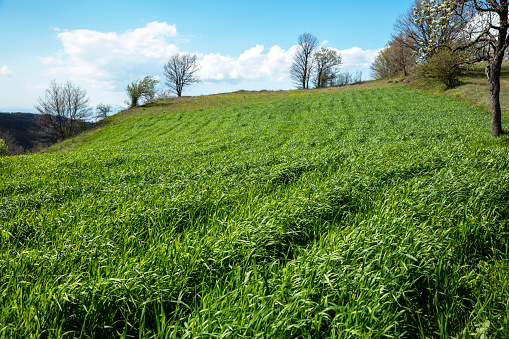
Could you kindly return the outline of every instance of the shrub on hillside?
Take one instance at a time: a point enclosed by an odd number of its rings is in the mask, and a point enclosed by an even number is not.
[[[142,104],[153,100],[156,94],[155,86],[160,82],[151,76],[147,76],[142,80],[136,81],[130,84],[126,88],[126,92],[129,98],[126,102],[129,106],[129,108],[136,107]]]
[[[9,150],[3,139],[0,139],[0,156],[5,156],[9,155]]]
[[[464,63],[465,57],[459,52],[454,53],[450,50],[445,48],[438,51],[434,54],[425,62],[419,66],[418,72],[419,74],[429,78],[433,78],[444,84],[448,90],[460,84],[459,78],[466,73],[468,69]]]

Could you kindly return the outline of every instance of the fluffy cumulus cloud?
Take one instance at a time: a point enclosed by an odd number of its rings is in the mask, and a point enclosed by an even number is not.
[[[354,70],[358,69],[360,70],[364,69],[369,68],[372,63],[374,59],[381,49],[369,50],[364,50],[358,47],[354,47],[352,48],[339,51],[341,53],[343,62],[342,68],[345,68],[349,70]]]
[[[254,80],[283,81],[288,75],[288,70],[292,60],[293,48],[285,50],[278,46],[271,47],[267,53],[263,53],[265,49],[263,45],[258,45],[245,51],[239,57],[224,56],[220,54],[210,54],[206,55],[200,60],[201,68],[200,76],[204,81]]]
[[[4,66],[0,68],[0,75],[6,77],[10,78],[11,76],[12,78],[12,73],[10,69],[9,69],[7,65],[2,65]]]
[[[174,44],[168,42],[168,38],[177,37],[177,31],[175,25],[170,25],[166,23],[150,22],[144,27],[126,31],[121,34],[114,32],[101,32],[83,29],[81,30],[65,31],[58,33],[57,38],[62,44],[61,51],[52,56],[41,58],[41,62],[49,67],[45,73],[52,77],[66,76],[68,78],[86,82],[93,87],[108,88],[113,90],[125,82],[133,78],[133,75],[139,76],[159,72],[162,65],[170,56],[178,51],[178,47]]]

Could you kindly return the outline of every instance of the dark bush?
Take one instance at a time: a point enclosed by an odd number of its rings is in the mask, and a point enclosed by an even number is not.
[[[463,75],[466,74],[467,68],[463,61],[465,60],[464,56],[460,52],[453,53],[450,49],[443,48],[438,51],[422,64],[419,66],[418,73],[423,76],[436,79],[445,85],[448,90],[460,84],[459,78]]]

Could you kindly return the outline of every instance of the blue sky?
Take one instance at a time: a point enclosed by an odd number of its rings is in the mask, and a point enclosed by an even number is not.
[[[88,91],[92,106],[101,103],[122,106],[127,98],[124,91],[126,84],[150,74],[161,80],[160,88],[164,87],[163,65],[172,53],[179,52],[196,53],[200,62],[202,82],[184,91],[184,95],[197,95],[227,92],[236,90],[287,89],[294,88],[288,72],[292,51],[300,34],[310,32],[317,36],[323,46],[339,49],[343,57],[342,71],[362,71],[364,80],[369,77],[369,65],[375,55],[389,40],[396,18],[411,6],[412,0],[381,1],[377,0],[351,1],[342,0],[314,2],[308,1],[197,1],[147,0],[141,1],[97,0],[47,0],[0,0],[0,109],[4,112],[34,112],[34,105],[52,79],[59,81],[70,80]]]

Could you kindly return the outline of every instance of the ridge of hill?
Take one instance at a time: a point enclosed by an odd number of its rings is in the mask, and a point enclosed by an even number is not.
[[[74,138],[60,142],[48,149],[50,152],[71,150],[78,148],[94,139],[100,134],[109,126],[147,117],[170,114],[179,114],[189,112],[233,106],[242,106],[275,102],[294,98],[305,97],[365,89],[391,87],[404,84],[397,80],[384,80],[382,81],[366,81],[361,83],[346,85],[345,86],[303,90],[271,91],[264,90],[258,91],[250,91],[240,90],[235,92],[189,97],[171,98],[149,103],[138,107],[128,109],[106,118],[96,123],[92,129],[81,134]]]
[[[447,91],[446,87],[435,80],[400,76],[388,79],[367,81],[360,83],[337,87],[303,90],[275,91],[247,91],[241,90],[236,92],[190,97],[172,98],[154,102],[138,107],[125,110],[96,123],[93,129],[74,138],[55,145],[48,151],[63,151],[77,148],[95,138],[96,130],[102,131],[107,125],[123,123],[131,119],[168,114],[174,114],[220,107],[255,104],[285,100],[296,97],[303,97],[363,89],[382,88],[406,85],[410,87],[445,97],[454,98],[479,107],[488,112],[490,111],[489,100],[489,85],[484,72],[484,65],[473,65],[465,76],[461,78],[461,85]],[[509,61],[504,61],[501,77],[501,92],[500,99],[503,115],[509,116]]]

